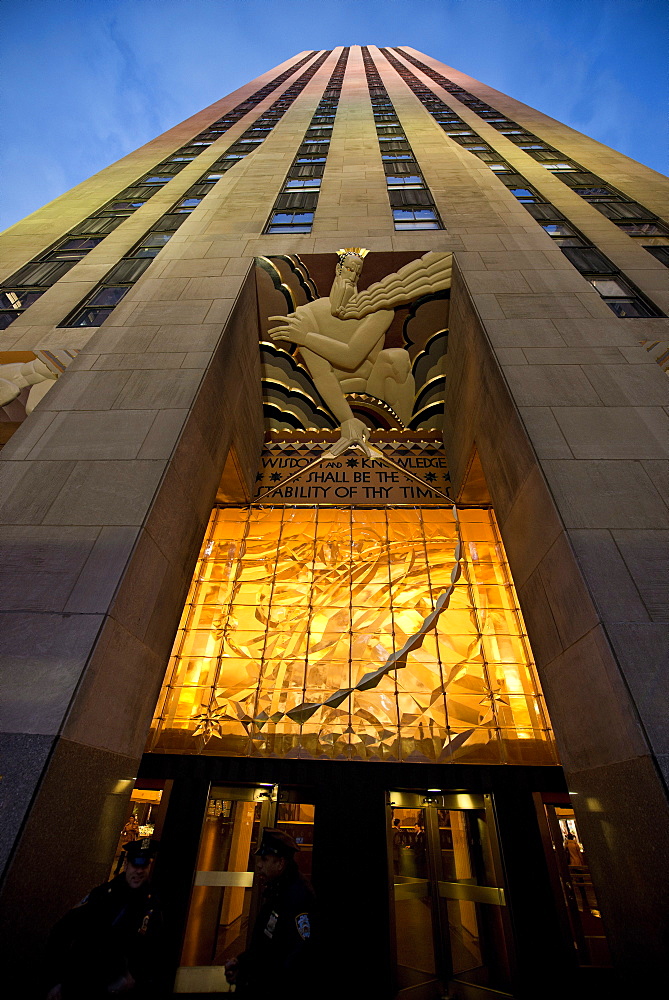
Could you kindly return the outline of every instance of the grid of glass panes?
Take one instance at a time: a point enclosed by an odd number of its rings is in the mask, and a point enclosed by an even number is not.
[[[311,232],[321,184],[338,106],[350,49],[344,47],[321,100],[314,114],[266,225],[265,232],[270,234],[289,233],[303,234]]]
[[[378,141],[383,162],[395,230],[427,230],[444,228],[430,192],[389,96],[367,47],[363,45],[362,53]]]
[[[463,573],[447,608],[403,667],[385,675],[377,687],[354,691],[337,707],[322,707],[302,725],[286,714],[301,704],[322,702],[342,689],[354,688],[365,674],[380,667],[416,633],[451,580],[458,530],[450,508],[357,509],[324,507],[216,508],[206,535],[173,650],[154,725],[153,749],[167,752],[284,755],[502,763],[553,763],[556,756],[517,598],[493,514],[485,508],[460,512],[464,554]]]

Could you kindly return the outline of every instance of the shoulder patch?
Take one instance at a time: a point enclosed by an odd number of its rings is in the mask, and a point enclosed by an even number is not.
[[[306,940],[310,938],[310,921],[307,913],[301,913],[296,916],[295,920],[298,933],[303,940]]]

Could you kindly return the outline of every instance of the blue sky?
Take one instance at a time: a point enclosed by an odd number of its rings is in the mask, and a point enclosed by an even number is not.
[[[669,4],[662,0],[253,0],[1,0],[0,5],[5,43],[0,78],[3,96],[3,157],[1,182],[0,229],[5,228],[100,169],[300,50],[348,44],[411,45],[521,100],[664,173],[669,169]]]

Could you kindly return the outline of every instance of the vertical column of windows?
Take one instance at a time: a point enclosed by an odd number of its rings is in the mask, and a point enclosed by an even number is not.
[[[11,276],[0,288],[0,330],[5,329],[35,301],[127,218],[146,203],[151,197],[207,148],[317,54],[313,51],[235,107],[114,197],[100,209],[77,225],[67,234]]]
[[[265,229],[265,233],[311,233],[320,189],[342,87],[350,49],[344,48],[312,119],[275,204]]]
[[[86,298],[60,325],[70,327],[98,327],[104,322],[190,213],[194,211],[225,173],[264,141],[328,57],[332,50],[326,50],[243,135],[207,170],[155,224],[152,228],[108,273]]]
[[[580,232],[489,145],[475,132],[447,105],[442,101],[387,49],[380,50],[450,138],[485,162],[518,200],[556,243],[574,266],[597,291],[619,318],[637,318],[661,315],[649,300]]]
[[[385,172],[389,198],[396,230],[444,229],[430,192],[421,172],[417,161],[400,123],[396,112],[367,47],[363,45],[362,53],[379,145]]]
[[[400,54],[503,135],[553,173],[577,194],[592,205],[627,235],[640,240],[645,249],[663,263],[669,267],[669,228],[651,211],[629,198],[610,184],[564,155],[560,151],[475,96],[411,55],[396,47]],[[392,56],[384,50],[390,61]]]

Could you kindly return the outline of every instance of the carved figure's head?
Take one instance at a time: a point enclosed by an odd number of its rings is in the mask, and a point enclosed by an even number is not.
[[[364,258],[368,251],[362,248],[351,248],[338,251],[339,260],[336,268],[334,281],[330,293],[331,312],[333,316],[341,317],[348,302],[357,290],[357,285],[362,269]]]

